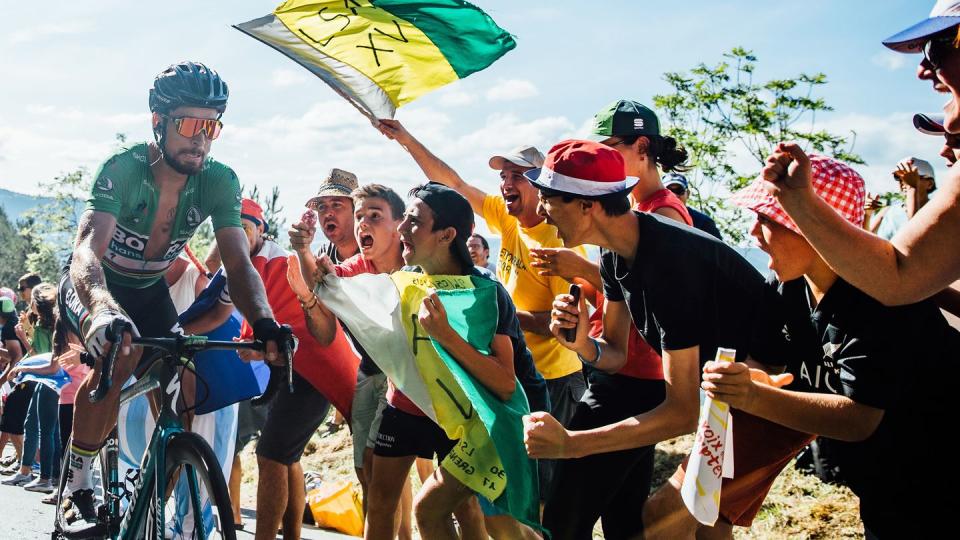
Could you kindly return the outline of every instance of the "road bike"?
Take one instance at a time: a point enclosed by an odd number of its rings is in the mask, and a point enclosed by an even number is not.
[[[118,461],[119,445],[116,426],[99,453],[100,484],[96,499],[98,503],[96,524],[81,531],[73,530],[68,522],[70,516],[61,503],[69,468],[67,462],[63,464],[58,492],[55,529],[51,535],[52,540],[102,539],[121,540],[161,540],[165,538],[167,502],[173,499],[171,486],[181,473],[185,475],[194,529],[182,532],[185,538],[235,540],[234,519],[230,498],[221,468],[213,451],[204,439],[193,433],[186,431],[175,408],[183,369],[197,373],[193,368],[193,357],[200,352],[212,350],[264,350],[261,342],[212,341],[203,336],[177,336],[167,338],[132,338],[132,344],[146,347],[144,355],[152,352],[153,357],[138,380],[121,391],[120,399],[121,406],[140,396],[162,388],[155,429],[140,464],[139,474],[129,491],[119,475]],[[115,344],[104,359],[96,388],[90,394],[91,402],[101,401],[109,391],[119,344]],[[201,488],[207,493],[218,523],[215,527],[204,526]],[[271,385],[260,399],[266,401],[275,390],[275,377],[271,377]],[[122,336],[123,326],[112,328],[108,335]],[[121,499],[129,498],[125,510],[121,512]],[[292,355],[286,349],[288,366]],[[198,376],[197,384],[206,385]]]

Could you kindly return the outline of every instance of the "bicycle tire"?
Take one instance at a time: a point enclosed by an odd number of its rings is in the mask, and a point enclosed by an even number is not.
[[[197,485],[205,488],[211,504],[214,508],[219,519],[219,535],[224,540],[236,540],[232,506],[225,480],[218,461],[212,449],[200,436],[189,432],[180,432],[170,438],[165,449],[165,460],[163,471],[164,486],[171,486],[180,472],[190,466],[196,473]],[[174,498],[174,490],[170,490],[164,501],[157,501],[156,488],[152,486],[146,514],[142,524],[144,538],[162,540],[166,523],[157,523],[156,510],[159,506]],[[203,526],[202,516],[194,516],[194,526]],[[213,531],[206,531],[205,535],[208,539]],[[191,534],[185,531],[185,537],[190,538]]]

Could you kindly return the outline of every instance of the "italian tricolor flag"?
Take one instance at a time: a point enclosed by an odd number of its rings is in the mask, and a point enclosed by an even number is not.
[[[501,401],[478,382],[419,325],[417,314],[423,299],[431,289],[436,290],[446,310],[451,327],[480,352],[489,354],[498,319],[496,284],[480,276],[439,276],[408,272],[390,274],[369,274],[346,278],[327,275],[316,294],[342,321],[394,384],[445,431],[448,437],[459,442],[440,465],[477,493],[493,501],[496,506],[523,522],[539,528],[539,502],[536,463],[525,455],[521,417],[530,411],[520,383],[509,401]]]

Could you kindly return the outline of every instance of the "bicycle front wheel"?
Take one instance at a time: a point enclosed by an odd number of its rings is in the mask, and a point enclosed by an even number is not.
[[[148,539],[163,540],[165,532],[176,537],[191,539],[211,539],[236,540],[231,502],[222,471],[214,453],[206,442],[195,433],[181,432],[170,438],[165,449],[165,462],[162,469],[166,496],[163,501],[157,500],[157,489],[153,487],[145,518],[142,524],[143,537]],[[188,513],[192,516],[188,519],[179,519]],[[179,478],[179,486],[174,487]]]

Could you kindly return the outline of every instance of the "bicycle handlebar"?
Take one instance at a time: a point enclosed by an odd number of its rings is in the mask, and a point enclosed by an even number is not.
[[[149,347],[166,351],[169,355],[177,357],[187,356],[191,357],[197,353],[208,350],[254,350],[263,351],[266,344],[257,341],[247,342],[221,341],[209,340],[202,336],[191,336],[177,335],[169,338],[151,338],[139,337],[131,339],[131,344]],[[112,343],[109,353],[104,357],[96,386],[89,394],[90,403],[96,403],[102,400],[110,390],[112,386],[112,379],[116,360],[122,341],[123,334],[128,332],[132,329],[129,323],[121,321],[113,321],[107,331],[107,337]],[[287,355],[287,369],[291,373],[288,377],[290,391],[292,392],[292,353]],[[265,391],[261,398],[267,395]]]

